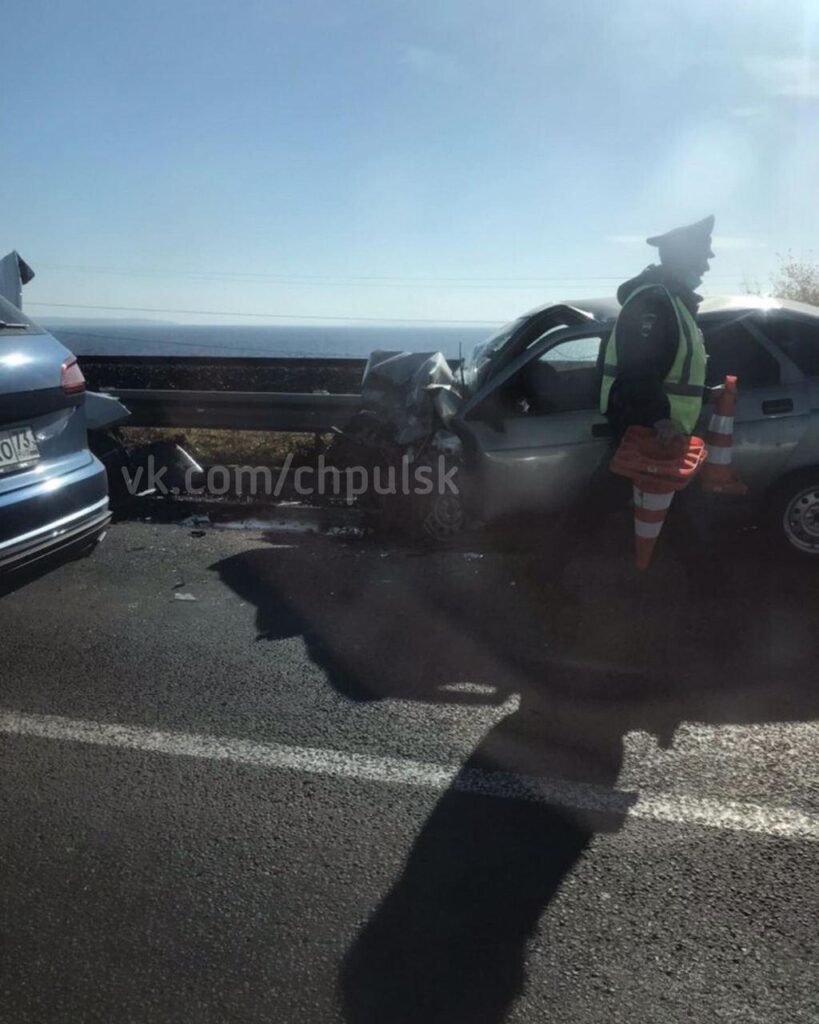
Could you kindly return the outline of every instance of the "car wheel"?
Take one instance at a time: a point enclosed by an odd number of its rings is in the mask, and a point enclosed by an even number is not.
[[[819,556],[819,469],[793,475],[776,488],[770,504],[770,526],[774,534],[774,539],[791,551],[805,556]]]
[[[463,532],[466,526],[466,515],[459,495],[449,494],[445,495],[436,495],[432,500],[421,521],[421,528],[424,535],[439,544],[444,544]]]

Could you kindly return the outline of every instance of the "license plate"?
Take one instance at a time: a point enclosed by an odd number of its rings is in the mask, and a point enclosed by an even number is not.
[[[32,464],[39,459],[40,455],[33,431],[27,427],[6,431],[0,431],[0,474]]]

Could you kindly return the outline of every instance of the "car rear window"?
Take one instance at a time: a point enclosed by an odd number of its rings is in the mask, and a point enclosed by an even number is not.
[[[738,376],[740,387],[750,388],[772,386],[780,382],[780,365],[776,358],[758,341],[753,337],[739,320],[722,325],[703,328],[708,355],[707,382],[711,385],[721,384],[727,374]]]
[[[809,376],[819,376],[819,325],[806,321],[785,317],[766,323],[764,328],[766,335],[784,351],[803,373]]]

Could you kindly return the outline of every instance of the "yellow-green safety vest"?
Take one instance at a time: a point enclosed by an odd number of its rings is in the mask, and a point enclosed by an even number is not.
[[[702,408],[706,373],[707,355],[702,334],[685,303],[662,285],[651,284],[638,287],[627,299],[627,303],[642,291],[661,287],[669,297],[677,319],[679,338],[676,356],[670,370],[663,383],[663,390],[669,401],[671,420],[688,435],[693,433]],[[603,371],[600,398],[600,412],[607,414],[610,392],[618,373],[618,360],[615,324],[606,344],[603,361]]]

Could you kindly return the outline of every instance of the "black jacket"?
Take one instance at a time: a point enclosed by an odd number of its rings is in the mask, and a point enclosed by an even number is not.
[[[674,362],[679,342],[679,329],[676,315],[668,295],[661,285],[674,295],[680,297],[694,317],[702,298],[660,266],[651,265],[636,277],[622,284],[616,295],[622,307],[616,325],[618,373],[610,393],[607,416],[618,437],[631,425],[651,426],[659,420],[669,418],[670,408],[662,386]],[[630,301],[630,297],[637,288],[651,284],[659,286],[643,292]]]

